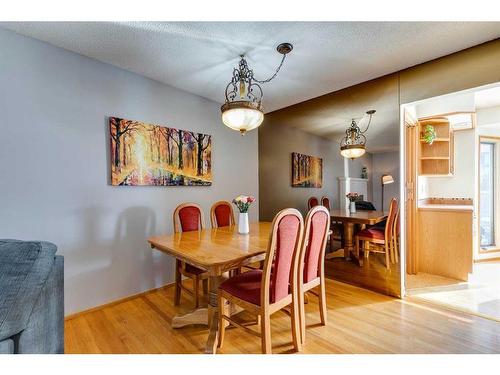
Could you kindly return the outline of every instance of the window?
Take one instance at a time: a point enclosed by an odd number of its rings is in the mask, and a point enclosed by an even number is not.
[[[494,142],[481,141],[480,146],[480,169],[479,173],[480,183],[480,240],[481,248],[486,248],[495,246],[495,158],[496,146]]]

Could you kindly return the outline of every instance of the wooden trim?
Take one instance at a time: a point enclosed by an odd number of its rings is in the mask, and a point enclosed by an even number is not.
[[[498,246],[491,248],[493,249],[486,250],[482,249],[480,245],[479,248],[479,254],[490,254],[500,252],[500,248]],[[480,239],[479,240],[480,242]]]
[[[174,286],[174,281],[163,286],[151,289],[118,299],[104,304],[80,311],[80,312],[75,313],[65,316],[64,320],[67,321],[77,318],[88,313],[94,312],[99,310],[119,304],[131,300],[165,289],[167,289]]]
[[[500,248],[495,248],[491,250],[483,250],[481,247],[481,237],[480,232],[481,234],[480,221],[480,207],[481,203],[480,202],[481,198],[480,189],[480,148],[482,140],[492,140],[496,142],[500,142],[500,136],[494,136],[486,135],[488,136],[479,135],[478,139],[477,148],[477,200],[478,200],[477,205],[477,237],[478,255],[490,254],[500,252]],[[497,234],[495,230],[495,237],[500,237],[498,233]],[[500,218],[495,217],[495,219],[500,219]],[[497,247],[500,244],[496,244]]]
[[[419,159],[419,148],[416,143],[419,142],[420,136],[416,134],[420,127],[418,121],[412,117],[408,110],[404,110],[405,135],[405,165],[406,169],[404,198],[405,210],[405,218],[404,218],[406,237],[406,272],[409,274],[416,274],[418,271],[418,238],[417,234],[418,230],[417,209],[417,175],[418,171],[417,162]]]
[[[499,262],[500,260],[500,256],[496,256],[494,257],[486,258],[474,259],[474,263],[482,263],[495,262]]]

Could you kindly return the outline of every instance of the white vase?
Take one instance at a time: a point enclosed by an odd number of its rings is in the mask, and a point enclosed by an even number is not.
[[[349,208],[350,213],[355,213],[356,211],[356,207],[355,202],[350,202],[350,210]]]
[[[239,213],[238,228],[238,233],[241,234],[248,234],[249,232],[249,220],[248,213],[246,212],[244,213]]]

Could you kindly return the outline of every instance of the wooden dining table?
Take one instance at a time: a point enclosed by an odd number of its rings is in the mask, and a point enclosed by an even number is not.
[[[348,210],[342,209],[338,209],[334,210],[330,210],[331,221],[343,222],[344,236],[344,258],[347,260],[351,260],[351,254],[353,254],[358,263],[359,266],[363,266],[363,257],[360,256],[359,252],[354,251],[355,249],[354,243],[355,225],[374,225],[387,219],[388,213],[381,211],[358,211],[354,213],[350,213]]]
[[[219,310],[217,294],[220,283],[225,279],[228,271],[239,268],[244,265],[263,260],[266,253],[271,226],[270,222],[250,223],[250,233],[245,235],[238,234],[236,226],[215,228],[189,232],[180,232],[175,234],[152,237],[148,239],[151,247],[174,257],[182,261],[207,271],[209,275],[208,307],[196,309],[186,314],[175,316],[172,321],[172,328],[178,328],[193,324],[209,325],[209,333],[205,349],[205,353],[215,353],[218,339],[218,314]]]

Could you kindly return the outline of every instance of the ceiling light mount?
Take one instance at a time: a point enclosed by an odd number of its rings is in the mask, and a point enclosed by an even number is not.
[[[272,76],[264,80],[259,80],[254,77],[254,72],[249,67],[244,55],[241,55],[238,67],[233,69],[233,75],[225,90],[225,103],[221,106],[222,118],[223,123],[230,128],[239,131],[243,135],[248,131],[257,128],[263,122],[264,116],[262,105],[263,93],[261,85],[270,81],[276,77],[282,66],[286,57],[293,49],[293,45],[289,43],[281,43],[276,48],[279,53],[283,55],[282,60]]]
[[[340,145],[341,155],[346,158],[354,159],[360,157],[365,154],[366,150],[366,136],[364,135],[368,130],[371,123],[372,117],[375,114],[376,110],[370,110],[365,113],[369,116],[368,123],[365,130],[363,131],[360,129],[355,119],[351,119],[351,125],[347,128],[345,132],[345,137],[341,141]]]

